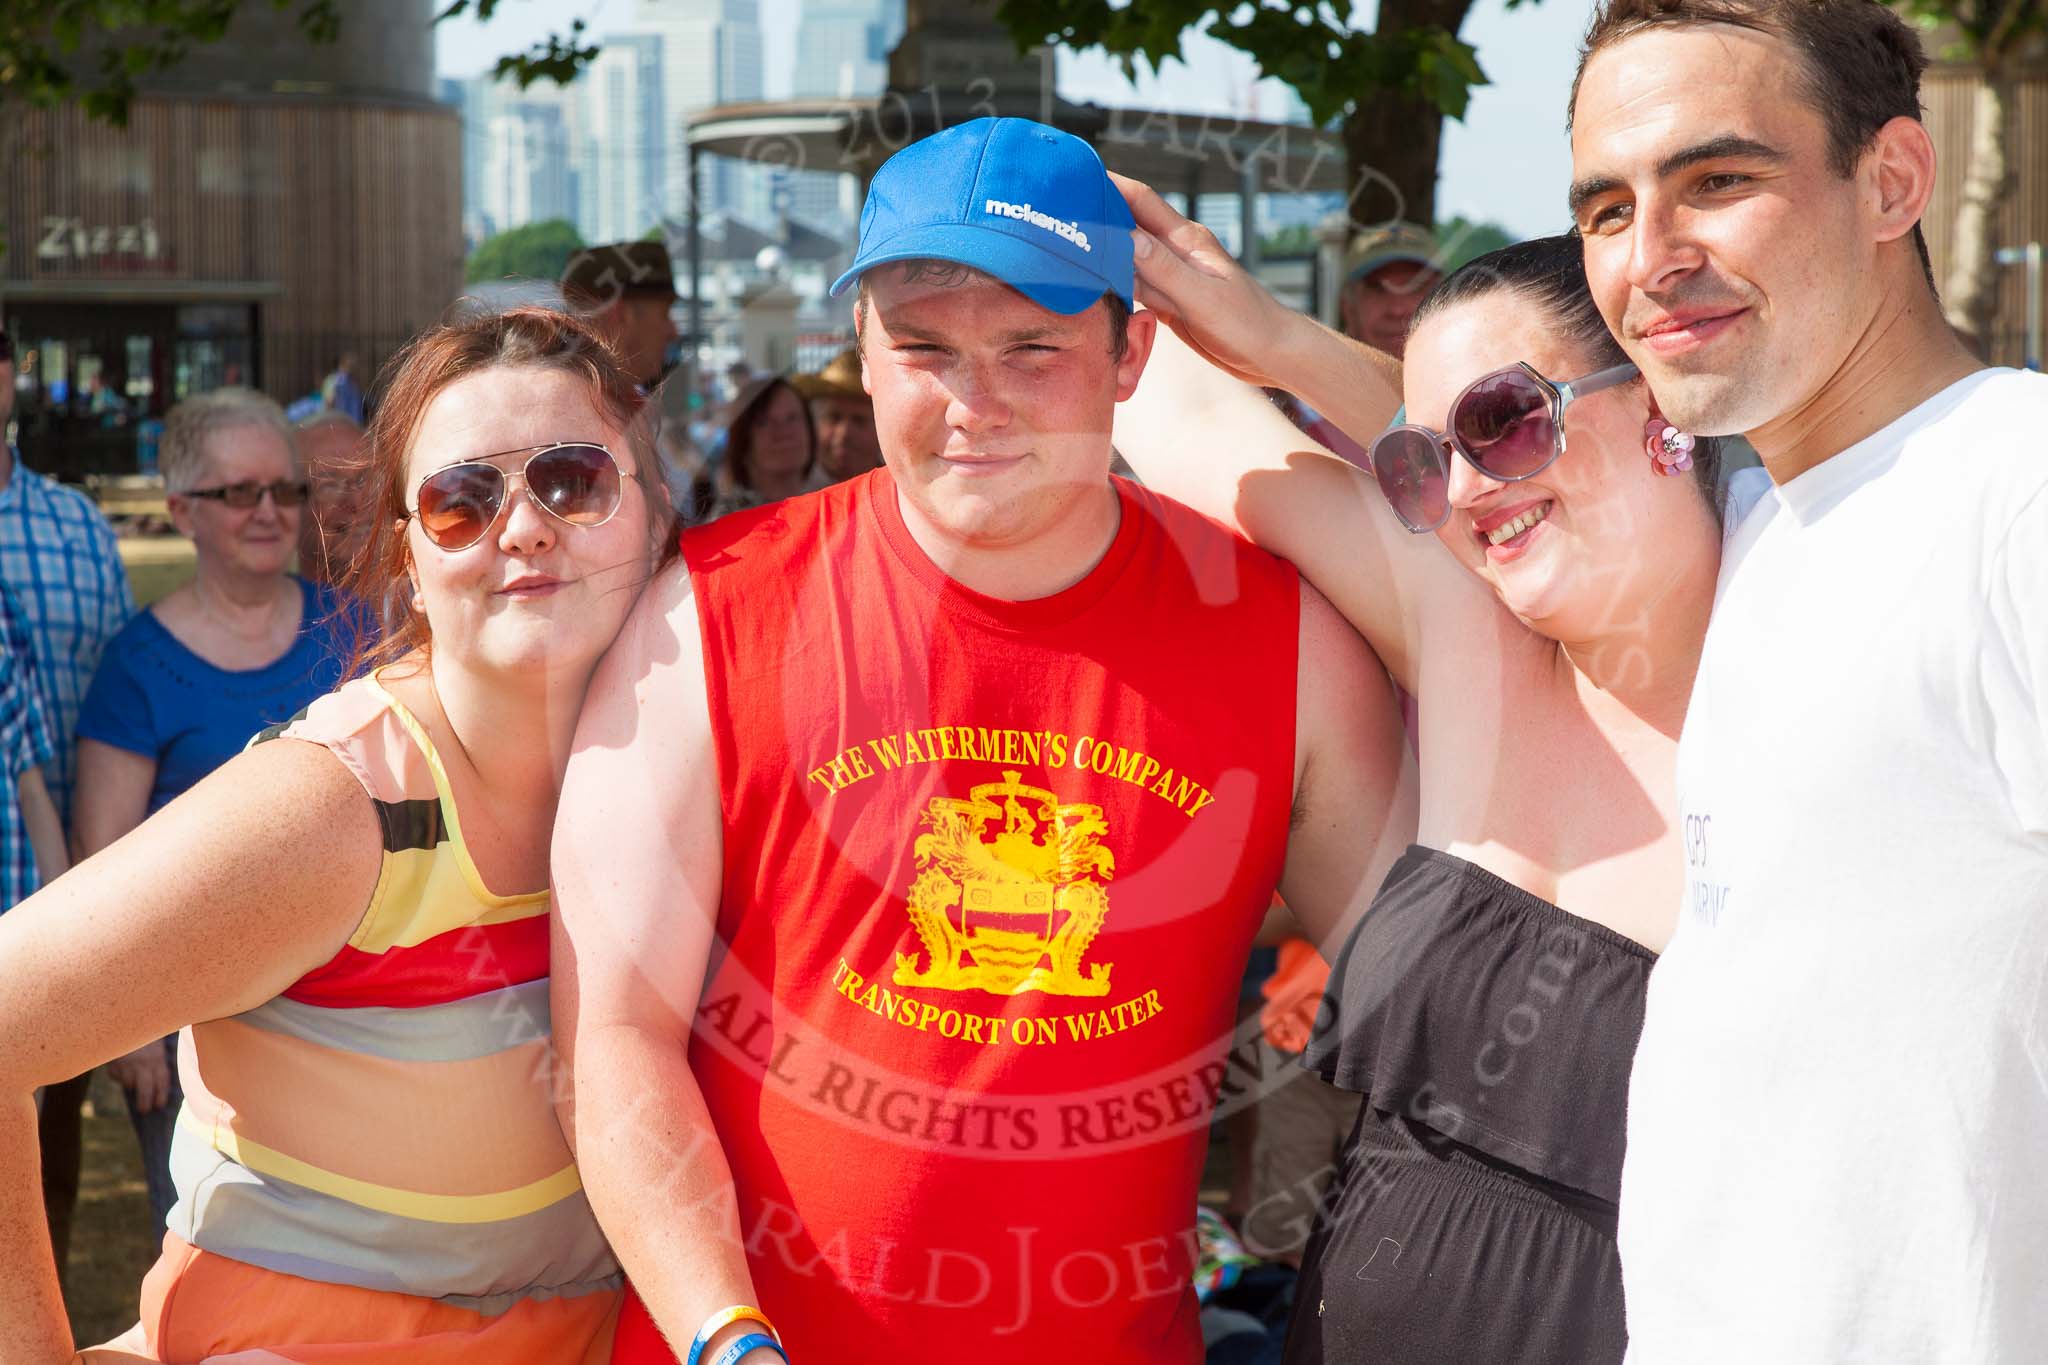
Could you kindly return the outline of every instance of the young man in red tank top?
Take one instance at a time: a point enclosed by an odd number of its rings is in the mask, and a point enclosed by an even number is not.
[[[570,1074],[561,1105],[589,1195],[639,1293],[622,1318],[616,1361],[689,1357],[694,1333],[711,1363],[758,1323],[720,1323],[722,1309],[758,1304],[797,1362],[1108,1361],[1188,1365],[1202,1353],[1191,1280],[1192,1216],[1211,1114],[1249,1084],[1223,1063],[1245,951],[1276,886],[1320,939],[1363,905],[1413,828],[1402,731],[1388,681],[1367,647],[1291,569],[1173,503],[1109,476],[1111,410],[1138,385],[1156,320],[1132,313],[1131,217],[1089,146],[1043,125],[1005,118],[964,124],[905,149],[874,177],[853,270],[860,348],[887,466],[826,491],[733,516],[685,535],[684,562],[652,584],[591,688],[555,833],[555,1028]]]

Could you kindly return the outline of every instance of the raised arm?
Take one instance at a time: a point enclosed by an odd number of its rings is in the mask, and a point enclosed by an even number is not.
[[[372,804],[338,761],[317,746],[283,739],[238,756],[130,833],[0,918],[0,1247],[0,1361],[62,1361],[72,1350],[40,1198],[34,1088],[71,1077],[194,1021],[231,1016],[269,1000],[338,951],[358,924],[375,884],[383,840]]]
[[[1136,393],[1116,410],[1114,444],[1148,485],[1234,527],[1259,545],[1293,562],[1361,633],[1403,686],[1415,691],[1422,630],[1450,616],[1486,610],[1489,594],[1429,537],[1411,535],[1397,522],[1370,474],[1334,456],[1301,432],[1246,380],[1299,394],[1364,445],[1384,427],[1397,406],[1390,359],[1357,345],[1280,304],[1221,250],[1207,230],[1184,219],[1137,182],[1120,181],[1141,224],[1138,297],[1165,319]]]
[[[1403,687],[1416,691],[1423,631],[1462,601],[1452,614],[1467,614],[1487,592],[1429,537],[1412,536],[1398,525],[1370,476],[1329,453],[1300,431],[1259,393],[1207,363],[1162,327],[1136,393],[1116,409],[1114,443],[1147,485],[1235,528],[1253,542],[1294,564],[1365,639]]]
[[[1393,357],[1340,334],[1280,302],[1227,252],[1209,229],[1177,212],[1144,182],[1111,173],[1139,224],[1133,240],[1138,273],[1137,299],[1212,363],[1249,385],[1286,390],[1305,401],[1364,447],[1390,423],[1401,404],[1401,366]]]
[[[1396,858],[1416,836],[1418,794],[1416,765],[1386,671],[1363,640],[1313,586],[1303,580],[1296,720],[1297,771],[1294,798],[1294,823],[1280,889],[1288,907],[1326,958],[1333,958]]]
[[[720,791],[703,678],[700,638],[687,574],[675,565],[651,584],[597,673],[586,697],[558,813],[551,862],[554,890],[552,989],[555,1041],[567,1082],[558,1088],[557,1107],[593,1209],[653,1319],[672,1345],[683,1347],[712,1312],[755,1301],[743,1248],[727,1231],[739,1225],[729,1169],[688,1061],[692,1023],[713,943],[723,875]],[[747,1327],[743,1322],[724,1329],[705,1352],[707,1361]]]

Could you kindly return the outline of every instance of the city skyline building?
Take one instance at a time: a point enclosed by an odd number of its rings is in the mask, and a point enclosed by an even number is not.
[[[625,32],[609,36],[575,90],[581,97],[582,128],[576,142],[584,160],[578,178],[577,222],[587,241],[600,242],[634,239],[661,220],[666,209],[663,176],[666,123],[664,117],[664,38],[656,33]]]
[[[472,243],[495,230],[484,210],[483,184],[490,123],[503,112],[505,93],[515,87],[499,87],[489,75],[437,81],[437,91],[441,99],[456,108],[462,133],[461,146],[463,232]]]
[[[763,40],[757,0],[642,0],[635,14],[635,31],[658,36],[661,41],[661,121],[666,141],[662,170],[662,200],[666,216],[679,220],[687,215],[689,160],[685,128],[689,115],[712,106],[764,98]],[[700,190],[708,208],[755,217],[766,210],[768,190],[762,168],[742,165],[724,157],[702,162]]]
[[[464,115],[464,229],[471,241],[545,218],[567,218],[586,241],[618,240],[688,217],[688,118],[706,108],[764,98],[764,44],[758,0],[640,0],[630,28],[604,34],[598,59],[568,88],[540,82],[524,91],[486,75],[441,82],[442,97]],[[782,36],[795,49],[797,92],[871,99],[886,86],[888,52],[902,36],[905,0],[810,0],[801,11],[797,34]],[[838,172],[753,164],[712,155],[699,164],[705,210],[776,234],[783,216],[834,235],[850,233],[858,212],[858,185]]]
[[[491,120],[486,130],[477,205],[485,222],[497,231],[506,226],[556,219],[573,219],[576,211],[575,192],[577,178],[570,168],[568,128],[561,102],[519,101]]]
[[[887,85],[889,53],[901,36],[905,19],[904,0],[803,0],[798,24],[791,94],[796,97],[827,96],[846,98],[878,94]]]
[[[568,220],[585,234],[595,226],[588,221],[586,188],[590,158],[584,145],[584,91],[580,85],[565,88],[541,81],[523,91],[513,82],[499,82],[488,75],[438,81],[438,97],[459,112],[462,134],[463,231],[470,246],[507,229],[553,218]]]
[[[474,235],[532,222],[569,192],[568,216],[587,241],[637,236],[658,224],[678,233],[689,212],[688,120],[707,109],[766,99],[769,69],[778,65],[778,98],[870,101],[888,85],[891,54],[904,36],[905,0],[641,0],[620,17],[630,26],[599,33],[600,58],[566,91],[541,83],[525,93],[481,77],[459,83],[465,118],[465,221]],[[712,155],[699,161],[704,215],[739,221],[779,238],[783,218],[838,236],[850,235],[859,210],[859,183],[834,167],[776,164]],[[1228,80],[1214,95],[1240,116],[1283,122],[1307,122],[1306,107],[1294,91],[1253,78]],[[1324,211],[1298,196],[1262,196],[1256,216],[1264,233]],[[1234,240],[1236,210],[1229,195],[1202,203],[1202,217]],[[777,15],[777,33],[763,33],[762,18]]]
[[[880,94],[888,84],[888,55],[902,36],[905,20],[905,0],[801,0],[791,92],[794,97],[823,96],[846,99],[865,98]],[[858,216],[859,186],[853,178],[832,171],[798,170],[788,174],[786,197],[791,215],[811,226],[835,233],[849,233]]]

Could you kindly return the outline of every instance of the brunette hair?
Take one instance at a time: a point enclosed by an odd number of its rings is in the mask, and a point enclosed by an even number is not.
[[[817,438],[815,424],[803,396],[785,376],[777,375],[752,382],[752,393],[744,391],[735,398],[733,414],[728,424],[725,449],[720,469],[725,480],[732,486],[752,491],[754,487],[751,463],[754,429],[772,398],[779,391],[786,391],[794,398],[803,417],[809,454],[805,469],[806,478],[816,466]]]
[[[1431,317],[1456,305],[1508,290],[1540,308],[1561,338],[1586,356],[1593,369],[1603,369],[1629,362],[1628,355],[1604,322],[1590,290],[1581,239],[1575,231],[1521,242],[1482,255],[1450,274],[1425,297],[1410,320],[1410,335]],[[1700,491],[1719,516],[1720,443],[1713,437],[1696,437],[1691,469]]]
[[[1821,116],[1827,131],[1830,165],[1838,177],[1847,178],[1882,127],[1897,116],[1921,120],[1920,81],[1928,63],[1920,38],[1897,12],[1876,0],[1604,0],[1597,9],[1583,41],[1566,117],[1569,131],[1586,67],[1596,53],[1639,33],[1654,29],[1726,25],[1768,35],[1790,44],[1804,69],[1796,95]],[[1912,238],[1932,287],[1931,260],[1922,228],[1916,223]]]
[[[584,382],[606,423],[622,435],[648,510],[650,565],[657,568],[675,555],[678,542],[654,430],[655,406],[627,372],[617,350],[583,319],[554,309],[526,305],[499,312],[460,314],[419,334],[388,361],[379,377],[374,415],[366,431],[359,482],[369,526],[367,538],[341,578],[341,584],[368,608],[363,617],[383,616],[381,638],[358,639],[350,675],[374,669],[432,644],[427,619],[413,605],[408,589],[407,464],[417,430],[429,405],[448,385],[475,373],[502,367],[539,368],[568,374]]]

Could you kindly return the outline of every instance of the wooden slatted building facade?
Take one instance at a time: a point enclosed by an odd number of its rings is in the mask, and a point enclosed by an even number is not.
[[[377,50],[296,52],[339,81],[278,80],[253,91],[219,67],[237,56],[232,37],[202,81],[212,89],[154,89],[136,98],[124,129],[89,120],[76,109],[33,111],[0,134],[7,172],[0,176],[0,311],[18,350],[17,418],[24,455],[35,465],[69,476],[134,469],[145,421],[187,394],[239,381],[287,402],[312,391],[345,351],[355,353],[365,388],[381,360],[441,314],[462,289],[461,130],[457,111],[432,99],[429,6],[398,0],[377,16],[352,6],[348,23],[398,17],[417,26],[363,37],[425,45],[406,90],[351,84],[346,64],[373,65]],[[269,71],[288,70],[258,41],[241,54]]]

